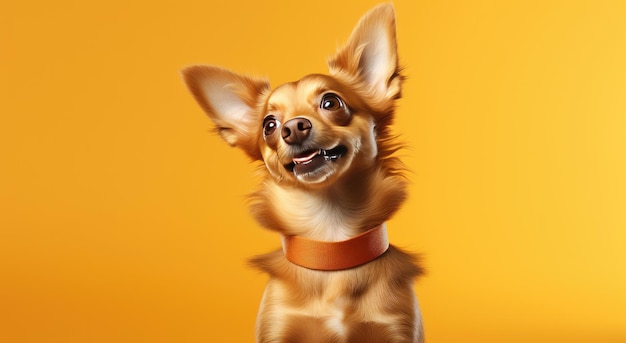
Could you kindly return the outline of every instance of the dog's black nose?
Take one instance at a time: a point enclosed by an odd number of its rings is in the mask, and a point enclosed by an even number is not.
[[[282,137],[285,142],[290,145],[298,144],[302,144],[306,139],[309,135],[312,127],[312,123],[308,119],[299,117],[298,118],[294,118],[284,123],[281,131]]]

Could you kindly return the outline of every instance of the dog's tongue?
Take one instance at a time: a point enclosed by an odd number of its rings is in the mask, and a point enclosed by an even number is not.
[[[319,151],[315,151],[308,155],[299,157],[295,157],[293,158],[293,162],[296,164],[309,163],[312,159],[318,155],[319,155]]]

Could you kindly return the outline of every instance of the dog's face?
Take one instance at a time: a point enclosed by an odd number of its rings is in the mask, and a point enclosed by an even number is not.
[[[387,4],[376,7],[363,17],[352,34],[347,44],[329,61],[330,75],[310,74],[295,82],[284,84],[271,91],[267,81],[244,76],[215,66],[193,66],[183,70],[183,76],[192,94],[214,122],[218,131],[227,142],[242,149],[253,159],[263,161],[272,177],[278,182],[307,187],[329,186],[343,175],[366,167],[375,162],[379,151],[380,137],[392,119],[394,102],[400,95],[401,78],[398,72],[395,33],[395,21],[393,8]]]
[[[357,94],[332,77],[321,75],[309,75],[298,81],[282,85],[272,92],[267,99],[262,120],[259,125],[262,129],[262,139],[259,143],[261,155],[269,171],[275,178],[285,181],[291,180],[308,185],[330,183],[347,171],[373,161],[377,154],[377,149],[374,130],[374,120],[369,110]]]

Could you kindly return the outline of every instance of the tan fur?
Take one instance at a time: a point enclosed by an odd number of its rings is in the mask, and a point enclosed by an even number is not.
[[[390,132],[396,99],[400,98],[402,79],[397,61],[394,9],[389,3],[375,8],[362,18],[346,44],[329,61],[330,75],[311,74],[270,91],[268,81],[243,76],[216,66],[192,66],[182,72],[192,94],[214,122],[217,130],[228,143],[241,149],[254,160],[263,162],[265,176],[258,190],[250,196],[251,213],[261,225],[285,235],[297,235],[320,241],[339,241],[353,237],[391,218],[405,199],[407,181],[403,175],[404,165],[393,155],[401,146]],[[333,272],[312,270],[297,266],[286,260],[282,250],[253,258],[250,264],[271,275],[260,307],[257,323],[257,342],[423,342],[421,318],[412,286],[414,279],[423,273],[414,256],[392,246],[387,252],[375,260],[355,268]],[[322,106],[323,100],[336,94],[345,106]],[[289,133],[288,127],[303,134],[302,141],[290,142]],[[307,124],[302,126],[288,126],[303,119]],[[335,155],[321,160],[322,152]]]

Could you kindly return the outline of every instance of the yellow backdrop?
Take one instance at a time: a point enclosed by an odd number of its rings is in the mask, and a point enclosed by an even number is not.
[[[348,36],[356,22],[376,1],[340,2],[336,0],[296,1],[114,1],[3,1],[0,10],[0,342],[252,342],[256,309],[267,277],[245,266],[246,257],[279,247],[279,237],[258,227],[247,214],[243,199],[254,184],[252,164],[209,132],[211,125],[185,89],[177,71],[194,62],[217,64],[242,72],[271,77],[274,85],[314,72],[326,72],[325,60]],[[396,129],[411,147],[402,153],[412,172],[411,198],[389,225],[392,243],[422,253],[429,274],[417,283],[429,342],[626,342],[626,1],[396,1],[400,57],[409,78],[400,104]]]

